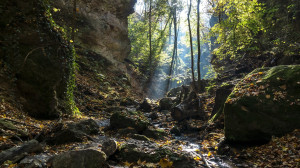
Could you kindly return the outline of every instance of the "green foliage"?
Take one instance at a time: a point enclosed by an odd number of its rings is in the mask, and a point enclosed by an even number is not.
[[[128,19],[129,21],[129,37],[131,41],[132,48],[131,49],[130,59],[135,63],[138,70],[144,73],[155,68],[151,67],[152,68],[148,67],[149,57],[150,52],[149,33],[149,11],[141,14],[137,13],[132,14]],[[161,54],[164,46],[166,42],[170,24],[171,22],[171,10],[166,0],[157,0],[152,3],[153,9],[151,14],[152,20],[151,19],[152,24],[151,28],[152,28],[152,61],[154,63],[154,67],[158,65],[161,58],[162,58]],[[149,6],[148,2],[144,2]]]
[[[282,1],[266,0],[260,3],[256,0],[214,0],[215,5],[213,9],[214,16],[218,23],[213,26],[210,33],[211,38],[215,38],[214,51],[213,50],[214,57],[212,62],[215,66],[214,67],[218,72],[222,71],[222,67],[226,66],[224,63],[232,64],[248,56],[253,56],[262,55],[264,51],[271,52],[275,55],[280,54],[282,58],[284,56],[300,55],[298,44],[300,37],[298,20],[299,22],[299,2],[295,0],[287,1]]]
[[[65,77],[66,81],[66,88],[67,86],[64,105],[66,110],[67,114],[75,115],[79,115],[80,113],[79,109],[76,106],[76,104],[74,98],[74,90],[76,86],[75,81],[75,74],[77,66],[76,61],[75,63],[76,57],[76,52],[75,47],[70,43],[74,43],[71,39],[70,31],[67,31],[66,26],[62,26],[57,24],[53,18],[51,12],[57,12],[61,10],[54,8],[52,8],[49,1],[47,0],[42,0],[41,2],[46,9],[45,15],[54,31],[56,31],[60,33],[63,39],[64,40],[69,44],[69,48],[70,52],[67,54],[67,58],[68,64],[69,75]]]
[[[223,10],[218,12],[224,13],[226,15],[226,19],[223,20],[215,25],[211,30],[211,36],[217,36],[216,44],[222,44],[218,48],[214,50],[214,54],[220,59],[228,58],[237,58],[239,51],[257,51],[258,49],[256,37],[259,34],[257,33],[266,31],[263,23],[262,16],[264,12],[262,4],[257,2],[257,0],[250,0],[252,1],[244,0],[220,0],[214,10]],[[219,7],[222,6],[222,8]]]

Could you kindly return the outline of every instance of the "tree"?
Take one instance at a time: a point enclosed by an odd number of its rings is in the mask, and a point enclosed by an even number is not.
[[[152,0],[150,0],[149,9],[149,51],[150,49],[149,56],[149,67],[151,72],[152,64],[152,29],[151,31],[152,26],[152,22],[151,18],[152,14]]]
[[[198,88],[197,88],[199,92],[201,89],[201,72],[200,67],[201,51],[200,36],[200,0],[197,0],[197,38],[198,54],[197,64],[198,80]]]
[[[173,15],[174,31],[174,45],[172,57],[171,64],[169,71],[167,82],[166,89],[166,91],[168,91],[170,87],[170,82],[172,75],[174,67],[174,64],[177,58],[177,36],[178,38],[177,33],[177,7],[176,0],[172,2],[175,2],[175,5],[173,5]]]
[[[194,62],[193,47],[192,32],[191,28],[190,17],[192,4],[192,0],[190,0],[188,14],[188,22],[189,32],[190,42],[191,58],[191,67],[192,77],[192,81],[193,87],[196,87],[195,81],[194,70]]]

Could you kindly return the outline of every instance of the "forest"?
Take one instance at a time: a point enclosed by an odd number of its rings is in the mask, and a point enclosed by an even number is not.
[[[0,6],[0,168],[203,168],[237,168],[242,167],[265,168],[300,168],[300,0],[88,0],[1,0]]]

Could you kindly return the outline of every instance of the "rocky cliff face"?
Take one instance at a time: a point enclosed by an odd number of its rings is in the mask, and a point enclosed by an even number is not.
[[[66,113],[71,111],[70,102],[73,96],[68,96],[72,89],[68,90],[71,86],[74,57],[72,48],[67,40],[63,37],[63,33],[60,32],[60,28],[54,23],[49,12],[49,7],[46,2],[33,0],[5,0],[0,2],[0,12],[1,16],[0,23],[0,52],[0,62],[3,64],[0,71],[4,75],[0,77],[1,85],[6,84],[14,88],[19,98],[20,102],[23,106],[23,110],[27,112],[32,116],[42,118],[49,118],[58,117],[62,112]],[[5,78],[10,80],[4,80]]]
[[[133,6],[137,0],[78,0],[74,8],[73,0],[55,0],[50,2],[43,0],[5,0],[0,2],[0,12],[1,16],[0,23],[0,67],[0,83],[9,85],[14,89],[19,101],[23,106],[23,110],[27,112],[32,116],[42,118],[59,117],[62,113],[69,114],[74,111],[75,103],[73,100],[73,90],[75,86],[74,61],[75,51],[71,44],[70,35],[71,37],[71,26],[76,28],[75,38],[73,43],[78,53],[82,53],[87,56],[92,52],[97,54],[97,56],[103,57],[119,69],[126,71],[126,67],[122,62],[128,55],[130,51],[130,43],[127,31],[127,16],[133,12]]]
[[[74,27],[78,30],[75,35],[75,40],[76,44],[85,49],[90,50],[104,57],[119,68],[124,69],[122,62],[127,57],[130,52],[130,42],[128,36],[128,27],[127,18],[133,11],[134,4],[136,3],[136,0],[118,0],[114,1],[108,0],[88,0],[78,1],[76,4],[76,8],[74,8],[74,2],[69,0],[55,0],[53,4],[56,8],[61,10],[54,15],[58,22],[62,22],[66,23],[70,27]],[[74,16],[74,9],[76,10],[76,14]]]

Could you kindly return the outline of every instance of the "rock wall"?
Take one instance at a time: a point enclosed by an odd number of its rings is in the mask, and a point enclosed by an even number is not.
[[[93,51],[107,59],[120,69],[126,71],[123,63],[122,63],[125,58],[129,55],[131,47],[130,45],[130,41],[128,37],[128,25],[127,18],[130,14],[134,12],[133,7],[137,0],[117,0],[113,1],[109,0],[77,0],[76,5],[76,14],[74,15],[74,0],[54,0],[53,5],[61,11],[55,13],[54,16],[59,22],[63,22],[69,26],[67,27],[74,27],[78,30],[75,35],[75,44],[85,49]]]
[[[57,117],[63,112],[67,113],[71,109],[69,99],[73,96],[68,96],[70,81],[72,77],[74,58],[72,48],[54,23],[48,11],[47,1],[38,0],[3,0],[0,4],[0,12],[1,16],[0,23],[0,55],[0,59],[6,66],[9,72],[6,77],[11,80],[3,81],[12,87],[16,88],[20,101],[23,106],[23,110],[27,112],[32,116],[40,118],[50,118]]]

